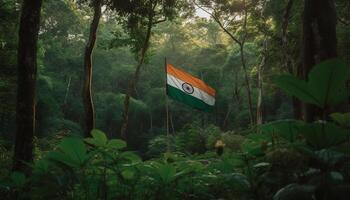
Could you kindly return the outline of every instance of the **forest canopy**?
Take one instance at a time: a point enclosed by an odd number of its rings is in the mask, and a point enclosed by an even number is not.
[[[6,199],[265,199],[283,200],[294,199],[348,199],[350,188],[350,2],[346,0],[302,0],[32,0],[0,0],[0,196]],[[178,94],[194,97],[203,106],[196,106],[170,94],[169,77],[182,83]],[[190,79],[182,79],[168,71],[174,69],[187,74]]]

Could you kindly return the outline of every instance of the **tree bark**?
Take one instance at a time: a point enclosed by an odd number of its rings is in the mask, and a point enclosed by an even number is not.
[[[24,0],[22,5],[19,32],[18,55],[18,79],[16,117],[16,121],[17,127],[15,141],[15,147],[13,163],[13,170],[21,171],[27,174],[30,174],[30,167],[25,163],[31,163],[33,160],[33,139],[35,131],[35,92],[36,88],[37,56],[37,46],[38,34],[40,27],[40,14],[42,2],[41,0]]]
[[[245,41],[247,36],[247,32],[246,28],[247,24],[247,19],[248,15],[246,5],[243,6],[245,6],[244,11],[243,31],[243,33],[242,41],[240,43],[240,52],[241,60],[245,78],[245,82],[247,94],[249,110],[250,120],[250,125],[253,126],[254,126],[255,123],[253,111],[253,107],[251,93],[250,82],[248,73],[247,69],[246,64],[244,53],[244,49]],[[245,5],[245,0],[244,3]]]
[[[250,83],[249,76],[247,70],[245,58],[244,53],[244,44],[243,42],[240,46],[240,53],[242,65],[244,73],[245,81],[246,90],[247,94],[248,102],[249,113],[250,123],[251,126],[254,126],[254,118],[252,102],[251,93]]]
[[[263,80],[262,75],[263,69],[266,63],[267,51],[267,39],[265,38],[263,50],[261,63],[258,66],[257,73],[258,71],[258,88],[257,86],[258,92],[257,106],[256,113],[256,123],[257,125],[261,125],[263,122],[262,102],[263,94]]]
[[[334,0],[304,0],[303,27],[303,47],[302,64],[303,62],[302,72],[303,78],[307,80],[310,71],[314,65],[324,60],[336,57],[337,55],[337,48],[336,27],[337,19]],[[308,123],[309,122],[322,118],[320,110],[313,106],[306,103],[304,111],[305,119]]]
[[[295,66],[295,64],[293,61],[292,55],[288,49],[289,45],[288,40],[288,35],[287,33],[290,19],[291,15],[291,11],[294,3],[294,0],[289,0],[285,8],[283,16],[282,29],[282,41],[283,61],[283,65],[286,70],[291,74],[300,77],[300,66]],[[293,115],[294,119],[302,119],[302,104],[300,100],[295,97],[292,97]]]
[[[149,46],[149,42],[151,35],[151,31],[153,24],[153,15],[152,12],[149,16],[146,35],[145,39],[141,52],[139,61],[136,67],[136,70],[132,79],[130,80],[128,89],[125,97],[124,104],[124,109],[122,115],[122,123],[120,133],[121,138],[126,139],[126,131],[128,123],[129,107],[131,95],[136,85],[139,78],[139,75],[141,67],[144,64],[145,56]]]
[[[95,125],[95,116],[92,95],[92,91],[91,87],[92,83],[92,55],[96,40],[97,31],[99,23],[99,21],[101,17],[101,8],[102,0],[95,0],[93,2],[94,14],[93,19],[91,23],[90,28],[89,38],[85,48],[84,61],[84,78],[83,95],[83,99],[85,115],[85,129],[84,136],[89,138],[91,130],[94,129]]]

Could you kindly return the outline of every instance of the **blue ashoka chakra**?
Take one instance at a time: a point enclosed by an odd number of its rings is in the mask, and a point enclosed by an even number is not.
[[[182,86],[183,91],[187,93],[188,94],[192,94],[194,91],[194,89],[192,85],[188,83],[183,83]]]

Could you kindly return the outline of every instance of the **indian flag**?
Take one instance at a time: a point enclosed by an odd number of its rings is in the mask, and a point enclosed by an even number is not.
[[[215,99],[216,91],[211,87],[207,85],[201,80],[181,70],[176,68],[172,64],[167,64],[166,68],[167,78],[167,95],[173,99],[179,101],[188,105],[195,108],[206,111],[211,111],[215,104]]]

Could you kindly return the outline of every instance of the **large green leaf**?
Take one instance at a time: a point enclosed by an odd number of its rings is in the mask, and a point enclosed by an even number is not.
[[[82,139],[70,137],[68,137],[63,139],[61,143],[58,145],[58,149],[55,151],[53,151],[48,154],[48,158],[60,162],[64,163],[72,167],[75,167],[80,166],[85,163],[85,162],[88,157],[86,152],[86,148],[82,140]]]
[[[330,115],[333,120],[340,125],[346,127],[350,127],[350,113],[334,113]]]
[[[350,78],[350,67],[341,61],[337,59],[332,59],[320,63],[313,67],[308,76],[308,83],[295,77],[290,75],[282,75],[275,78],[274,83],[284,90],[288,94],[294,96],[298,98],[303,102],[315,105],[321,108],[323,108],[328,105],[335,105],[345,100],[350,94],[350,90],[346,87],[346,83]]]
[[[122,140],[117,139],[113,139],[109,141],[107,145],[109,148],[120,149],[122,149],[126,147],[126,142]]]
[[[141,162],[142,160],[138,155],[133,152],[129,151],[127,151],[122,153],[121,152],[120,157],[126,160],[128,160],[132,163],[134,164],[137,163]]]
[[[98,147],[102,147],[106,146],[108,140],[106,136],[102,131],[95,129],[94,128],[91,132],[92,138],[86,138],[85,141],[86,142],[93,145]]]
[[[314,193],[315,187],[313,186],[302,185],[294,184],[290,184],[282,188],[273,196],[273,200],[309,200],[314,199]]]
[[[231,174],[230,175],[230,180],[233,188],[237,191],[247,191],[251,188],[250,183],[248,179],[244,174],[238,173],[233,173]]]
[[[264,150],[262,148],[262,143],[251,141],[246,141],[242,144],[241,149],[243,153],[246,153],[253,156],[260,156],[264,155]]]
[[[130,170],[127,169],[127,170],[122,171],[121,174],[124,179],[129,180],[133,179],[134,177],[134,173],[135,175],[134,171]]]
[[[162,164],[158,166],[157,171],[159,175],[164,183],[169,183],[175,179],[176,172],[176,168],[172,165],[168,164]]]
[[[345,141],[349,138],[349,131],[345,129],[343,129],[337,126],[333,123],[312,123],[310,124],[306,124],[302,127],[301,132],[304,136],[309,144],[318,149],[327,148]]]
[[[344,160],[345,155],[336,151],[334,151],[330,149],[322,149],[318,151],[314,151],[312,157],[317,160],[324,165],[333,166],[338,163]]]
[[[277,135],[291,142],[294,142],[296,139],[301,128],[304,124],[304,122],[297,120],[279,120],[281,121],[276,121],[261,125],[259,128],[263,134],[272,135]]]
[[[284,90],[286,93],[292,96],[296,96],[298,98],[303,102],[315,105],[320,106],[322,105],[321,101],[315,96],[309,88],[307,83],[306,82],[295,77],[291,75],[280,75],[274,79],[274,83]]]
[[[320,63],[313,67],[309,74],[309,79],[308,86],[312,93],[318,100],[321,104],[321,107],[325,107],[327,105],[335,105],[345,100],[350,94],[350,90],[346,87],[346,83],[350,78],[350,66],[348,66],[343,62],[338,59],[332,59]]]

